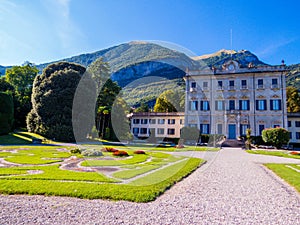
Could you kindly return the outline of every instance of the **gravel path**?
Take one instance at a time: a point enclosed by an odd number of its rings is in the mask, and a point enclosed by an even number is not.
[[[260,163],[264,162],[296,163],[300,164],[300,160],[258,155],[250,155],[239,149],[222,149],[214,159],[208,154],[210,161],[187,178],[173,187],[155,201],[148,203],[134,203],[122,201],[117,202],[98,200],[85,200],[73,198],[33,196],[6,196],[0,195],[0,224],[122,224],[231,224],[300,224],[300,195],[296,191],[263,167]]]

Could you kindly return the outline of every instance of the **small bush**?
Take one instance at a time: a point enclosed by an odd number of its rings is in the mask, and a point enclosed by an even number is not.
[[[128,156],[128,153],[125,151],[119,150],[121,151],[117,151],[113,152],[113,155],[116,156]]]
[[[70,152],[72,154],[81,154],[81,150],[78,148],[73,148],[75,149],[71,149]]]
[[[138,150],[134,151],[134,154],[146,154],[145,151],[141,150]]]
[[[86,150],[82,151],[81,155],[82,154],[84,156],[103,156],[103,153],[99,150],[91,149]]]

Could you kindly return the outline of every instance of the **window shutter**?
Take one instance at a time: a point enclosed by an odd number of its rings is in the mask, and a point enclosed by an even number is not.
[[[191,106],[192,102],[190,100],[189,102],[189,111],[191,111]]]
[[[250,100],[247,100],[247,110],[250,110]]]
[[[208,100],[207,104],[208,102],[208,110],[210,110],[210,102]]]
[[[281,110],[281,100],[278,100],[279,104],[278,102],[279,106],[279,110]]]
[[[270,110],[273,110],[273,100],[270,100]]]
[[[242,110],[242,100],[239,100],[239,110]]]
[[[264,100],[264,110],[267,110],[267,100]]]
[[[256,100],[256,110],[259,110],[259,100]]]
[[[203,101],[200,101],[200,110],[203,111]]]
[[[218,110],[218,101],[215,101],[215,110]]]

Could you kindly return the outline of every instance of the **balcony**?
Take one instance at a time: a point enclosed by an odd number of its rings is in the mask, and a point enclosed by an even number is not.
[[[226,114],[229,115],[240,115],[241,113],[241,111],[239,110],[226,110]]]
[[[279,87],[279,85],[277,84],[272,84],[271,87],[271,89],[278,89]]]
[[[235,89],[235,86],[229,86],[229,91],[235,91],[236,87]]]
[[[241,88],[243,90],[248,90],[248,86],[246,85],[242,85]]]
[[[258,86],[257,84],[257,89],[264,89],[264,85],[263,84],[259,84]]]

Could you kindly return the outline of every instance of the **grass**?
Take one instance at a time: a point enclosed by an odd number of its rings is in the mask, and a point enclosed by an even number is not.
[[[0,186],[0,193],[5,194],[16,194],[45,195],[66,196],[83,198],[94,199],[101,199],[124,200],[138,202],[147,202],[155,200],[160,195],[168,188],[188,175],[196,169],[202,161],[199,159],[191,158],[175,173],[158,183],[142,186],[119,184],[86,183],[77,181],[71,182],[64,182],[49,180],[28,180],[6,179],[1,179]],[[157,174],[159,177],[161,174]]]
[[[141,150],[141,147],[130,148],[122,146],[115,147],[120,150],[125,150],[129,153],[130,157],[115,157],[109,152],[104,152],[104,157],[110,156],[112,160],[97,160],[99,157],[86,157],[83,166],[98,166],[102,167],[109,166],[114,166],[122,169],[112,174],[106,173],[64,170],[60,168],[61,164],[60,162],[73,155],[68,152],[75,147],[67,146],[23,145],[15,146],[0,146],[0,157],[6,161],[21,164],[10,167],[0,167],[0,194],[20,194],[45,195],[66,196],[93,199],[102,199],[123,200],[139,202],[145,202],[152,201],[175,183],[187,176],[199,166],[203,161],[199,159],[180,156],[174,156],[165,152],[160,151],[156,152],[142,148],[147,154],[134,154],[134,150]],[[30,135],[22,131],[22,135],[25,139],[15,136],[19,140],[30,139]],[[91,148],[96,149],[103,147],[95,145],[90,146],[86,145],[80,147],[87,149]],[[139,175],[145,175],[134,180],[127,184],[124,182],[128,179],[137,177]],[[82,157],[80,154],[75,156]]]
[[[289,164],[265,164],[265,166],[271,170],[288,183],[292,186],[299,192],[300,192],[300,173],[286,166],[287,165],[298,169],[299,171],[299,167],[294,167],[297,165]]]
[[[6,176],[5,179],[22,180],[53,180],[76,181],[81,181],[104,182],[116,182],[117,180],[112,179],[108,178],[102,174],[101,173],[93,172],[83,172],[71,171],[59,169],[59,165],[52,165],[50,166],[36,166],[28,167],[0,168],[0,179],[3,179],[4,177],[3,175],[14,174],[20,174],[22,175],[19,176],[7,177]],[[26,174],[28,170],[35,171],[42,171],[43,173],[38,174],[34,174],[23,176],[22,174],[24,174]]]
[[[2,150],[0,153],[0,157],[4,158],[6,161],[14,163],[23,164],[47,164],[56,162],[60,162],[65,158],[67,158],[71,156],[71,154],[67,152],[60,151],[56,151],[61,147],[55,146],[23,146],[19,147],[0,147],[0,151]],[[13,151],[14,150],[17,152],[10,152],[8,151]],[[3,150],[6,150],[8,152],[3,152]]]
[[[247,152],[253,154],[257,154],[268,155],[281,157],[290,158],[300,159],[300,155],[292,155],[288,153],[290,152],[286,151],[273,151],[257,150],[247,150]]]

